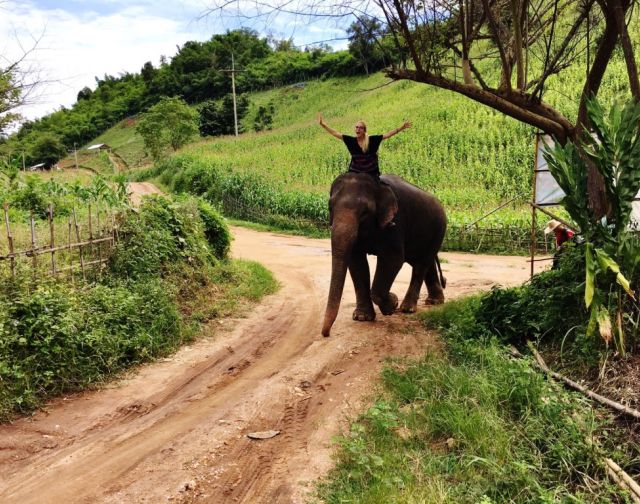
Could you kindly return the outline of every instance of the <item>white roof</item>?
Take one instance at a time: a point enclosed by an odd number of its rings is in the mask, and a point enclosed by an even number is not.
[[[103,143],[99,143],[101,144],[95,144],[88,147],[87,146],[87,150],[92,150],[99,149],[106,145]]]

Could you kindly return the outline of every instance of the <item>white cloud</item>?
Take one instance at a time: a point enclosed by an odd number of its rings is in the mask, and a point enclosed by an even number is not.
[[[6,47],[4,53],[9,60],[20,56],[20,46],[26,49],[33,47],[33,40],[44,33],[35,50],[30,54],[28,63],[38,65],[47,84],[41,87],[40,95],[36,102],[23,107],[20,113],[29,118],[35,118],[50,112],[62,105],[69,106],[74,103],[79,90],[86,86],[95,87],[94,76],[117,75],[122,72],[138,72],[146,61],[158,62],[160,55],[173,56],[176,52],[176,44],[180,45],[189,40],[199,40],[209,38],[187,21],[161,17],[140,5],[126,7],[112,14],[102,15],[87,11],[76,14],[60,9],[40,9],[29,3],[9,4],[3,16],[6,22],[0,28],[0,35]]]
[[[42,37],[26,64],[40,69],[40,73],[46,84],[41,87],[38,97],[19,111],[27,118],[33,119],[54,111],[62,105],[71,106],[75,101],[79,90],[86,86],[95,88],[95,76],[116,75],[125,72],[139,72],[146,60],[158,65],[161,54],[171,58],[177,51],[177,47],[189,40],[205,40],[217,33],[243,25],[249,26],[266,35],[267,28],[240,16],[221,16],[215,13],[198,19],[206,10],[207,0],[190,0],[163,4],[154,0],[104,0],[59,2],[54,0],[34,0],[19,2],[10,0],[0,4],[0,41],[0,54],[4,55],[5,61],[0,60],[0,67],[20,56],[21,50],[33,47],[35,39]],[[323,28],[291,15],[280,15],[270,19],[269,32],[279,38],[293,37],[296,44],[300,45],[343,36],[345,31],[334,25],[327,25]],[[345,44],[334,43],[333,47],[342,48]]]

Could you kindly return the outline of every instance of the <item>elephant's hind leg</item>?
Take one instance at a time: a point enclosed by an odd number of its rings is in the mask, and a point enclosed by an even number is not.
[[[434,260],[431,266],[427,269],[424,280],[428,294],[425,300],[425,305],[438,305],[444,303],[444,299],[445,299],[443,287],[441,284],[436,264]]]
[[[373,304],[371,299],[369,266],[366,258],[366,254],[362,253],[354,253],[349,264],[349,271],[353,282],[356,295],[356,308],[353,313],[352,318],[357,321],[371,321],[375,320],[376,315]]]
[[[424,277],[425,279],[426,266],[422,264],[417,264],[413,266],[411,280],[403,301],[399,309],[404,313],[412,313],[416,312],[420,291]]]

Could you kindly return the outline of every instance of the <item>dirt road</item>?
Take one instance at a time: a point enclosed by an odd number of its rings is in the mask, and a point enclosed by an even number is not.
[[[435,335],[423,330],[413,316],[398,314],[368,324],[351,321],[355,297],[349,280],[331,338],[321,338],[320,331],[330,270],[329,240],[315,240],[238,229],[234,231],[233,256],[257,260],[273,271],[283,288],[263,301],[246,318],[214,322],[206,330],[206,337],[173,355],[103,389],[61,398],[50,403],[44,412],[0,428],[0,503],[140,503],[145,502],[278,503],[303,502],[314,481],[331,467],[332,436],[344,426],[346,418],[357,413],[372,390],[384,358],[438,350]],[[447,296],[452,297],[487,288],[497,282],[507,286],[527,279],[526,259],[445,253],[443,268],[448,279]],[[248,433],[273,429],[281,432],[275,438],[257,441],[247,438]],[[393,290],[402,295],[407,287],[409,271],[405,265]]]

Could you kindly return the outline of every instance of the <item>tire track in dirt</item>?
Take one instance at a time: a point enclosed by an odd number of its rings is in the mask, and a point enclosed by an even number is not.
[[[286,503],[303,501],[312,481],[331,468],[331,439],[361,407],[386,357],[396,355],[417,355],[437,348],[437,341],[411,316],[380,317],[375,323],[357,323],[350,320],[355,301],[352,286],[347,283],[341,310],[330,339],[319,335],[328,284],[330,257],[328,240],[315,240],[235,229],[234,256],[262,261],[282,283],[282,290],[254,308],[247,318],[212,322],[205,332],[210,335],[176,353],[173,357],[145,367],[104,389],[53,400],[44,412],[0,427],[0,503],[137,502],[207,502]],[[517,283],[527,277],[524,258],[499,258],[446,254],[445,273],[449,278],[448,296],[496,282]],[[259,441],[248,440],[246,433],[271,429],[282,431],[276,438]],[[405,292],[410,272],[403,270],[394,291]]]

